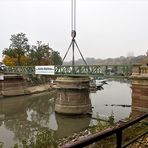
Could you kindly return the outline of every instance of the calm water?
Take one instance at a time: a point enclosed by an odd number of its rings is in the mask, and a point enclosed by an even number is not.
[[[31,137],[36,130],[40,129],[45,128],[49,129],[54,132],[55,137],[59,137],[58,138],[70,135],[75,132],[83,130],[93,123],[90,117],[79,116],[73,117],[68,117],[57,114],[55,114],[54,109],[54,101],[56,97],[56,93],[52,92],[53,93],[45,93],[37,94],[29,96],[14,97],[10,98],[0,98],[0,141],[4,143],[6,148],[8,148],[22,140]],[[102,90],[95,92],[90,93],[90,96],[93,108],[93,114],[95,115],[99,113],[101,117],[102,116],[109,116],[113,112],[115,116],[116,120],[122,119],[129,116],[131,112],[131,108],[125,107],[125,108],[118,106],[105,106],[105,104],[111,105],[112,104],[126,104],[131,105],[131,94],[130,83],[127,81],[108,81],[108,84],[104,85]]]
[[[111,80],[107,82],[108,84],[103,85],[103,89],[100,91],[95,92],[97,93],[91,93],[90,95],[93,108],[94,106],[93,112],[94,114],[98,112],[100,115],[105,116],[109,116],[113,112],[114,115],[116,120],[119,120],[129,116],[130,112],[131,114],[131,108],[129,107],[113,106],[112,107],[111,104],[120,105],[122,104],[131,105],[132,101],[131,96],[131,89],[130,87],[131,85],[129,81],[111,81]],[[111,106],[106,106],[105,105],[106,103]]]

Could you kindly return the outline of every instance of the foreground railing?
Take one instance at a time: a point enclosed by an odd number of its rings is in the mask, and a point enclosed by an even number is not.
[[[129,127],[142,120],[147,118],[148,117],[148,113],[146,114],[141,116],[133,120],[129,121],[129,122],[114,128],[109,128],[103,131],[87,137],[88,138],[85,138],[81,140],[75,142],[71,144],[72,143],[69,143],[65,145],[62,146],[62,148],[79,148],[90,145],[91,144],[95,142],[97,142],[103,139],[113,135],[114,134],[116,134],[116,147],[119,148],[124,148],[128,146],[134,142],[138,139],[147,134],[148,134],[148,129],[143,133],[130,141],[127,143],[123,145],[122,142],[122,134],[123,130],[128,128]]]

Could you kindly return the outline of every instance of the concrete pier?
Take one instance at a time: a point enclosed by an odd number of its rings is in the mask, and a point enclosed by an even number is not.
[[[142,64],[137,64],[133,66],[132,74],[131,78],[132,82],[131,90],[132,88],[132,115],[135,116],[141,115],[145,113],[148,113],[148,55],[147,58],[144,62],[140,63]]]
[[[89,96],[89,81],[90,81],[89,77],[59,77],[56,79],[57,97],[55,104],[55,110],[57,113],[66,114],[86,114],[91,112],[91,102]]]

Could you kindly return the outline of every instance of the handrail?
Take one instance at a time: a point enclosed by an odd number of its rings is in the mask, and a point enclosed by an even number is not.
[[[122,148],[122,130],[123,130],[136,123],[148,117],[148,113],[145,114],[130,121],[126,123],[113,128],[108,128],[105,130],[101,132],[88,136],[88,137],[81,140],[77,141],[73,143],[68,143],[62,146],[62,148],[74,148],[87,146],[95,142],[97,142],[102,139],[106,138],[114,134],[116,134],[116,147],[118,148]]]

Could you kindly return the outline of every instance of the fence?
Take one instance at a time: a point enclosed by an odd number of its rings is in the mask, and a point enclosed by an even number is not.
[[[100,132],[83,139],[84,140],[77,141],[71,144],[69,143],[65,145],[62,146],[62,148],[75,148],[87,146],[95,142],[97,142],[103,139],[113,135],[116,134],[116,147],[119,148],[124,148],[133,143],[138,139],[139,139],[145,135],[148,134],[148,129],[140,135],[135,138],[131,140],[127,143],[126,144],[122,144],[122,133],[124,129],[126,129],[131,126],[148,117],[148,113],[145,114],[132,120],[127,123],[120,125],[117,127],[113,128],[109,128],[104,131]]]

